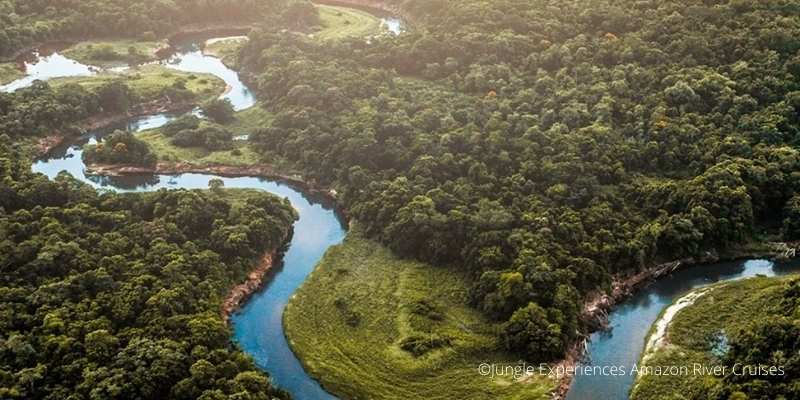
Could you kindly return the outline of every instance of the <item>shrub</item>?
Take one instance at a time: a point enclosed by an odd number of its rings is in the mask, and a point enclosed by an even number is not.
[[[234,109],[229,99],[215,99],[206,103],[201,107],[204,115],[215,122],[224,124],[233,120],[234,116]]]

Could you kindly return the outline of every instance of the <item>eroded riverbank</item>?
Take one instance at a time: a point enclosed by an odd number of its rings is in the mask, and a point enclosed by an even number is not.
[[[800,270],[800,264],[792,258],[799,244],[794,243],[772,243],[767,246],[728,254],[718,255],[712,252],[702,259],[686,259],[657,265],[635,274],[615,280],[610,293],[599,293],[586,303],[584,310],[584,318],[593,323],[596,330],[581,343],[575,346],[569,365],[594,367],[613,366],[629,368],[639,361],[645,346],[647,337],[663,310],[672,304],[676,299],[694,289],[712,284],[761,274],[771,276],[788,274]],[[592,400],[598,398],[625,400],[633,383],[633,376],[614,376],[578,375],[563,377],[555,398],[573,400]],[[769,261],[765,259],[776,259],[781,261]]]

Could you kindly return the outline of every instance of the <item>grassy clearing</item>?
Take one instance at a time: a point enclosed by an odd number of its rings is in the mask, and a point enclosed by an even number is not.
[[[317,5],[321,25],[321,29],[313,34],[314,38],[322,40],[333,40],[351,37],[364,37],[380,33],[382,28],[380,19],[364,11],[342,7],[323,5]]]
[[[171,69],[158,65],[149,65],[121,73],[114,73],[110,72],[88,77],[73,77],[52,79],[49,83],[55,87],[76,83],[89,89],[98,87],[112,81],[121,80],[127,84],[136,95],[143,99],[154,99],[160,97],[165,88],[173,86],[177,83],[182,82],[186,88],[196,95],[198,102],[213,99],[224,92],[226,85],[221,79],[209,74],[200,74],[184,72]]]
[[[381,245],[365,239],[354,229],[343,244],[330,248],[315,271],[291,299],[284,316],[287,337],[309,372],[320,380],[326,388],[342,398],[409,399],[546,399],[554,386],[554,381],[542,376],[536,376],[524,383],[506,377],[493,379],[479,375],[477,368],[480,363],[495,363],[501,365],[515,365],[519,359],[499,350],[493,331],[496,327],[475,310],[467,306],[467,284],[461,274],[450,268],[439,268],[397,258]],[[418,357],[400,347],[402,342],[416,337],[423,347]]]
[[[179,147],[172,144],[169,137],[165,136],[159,128],[140,133],[136,136],[148,143],[159,161],[190,162],[195,165],[202,166],[215,164],[219,165],[242,166],[253,165],[259,163],[260,157],[252,148],[247,140],[235,140],[233,150],[211,151],[203,147]],[[245,135],[260,127],[266,126],[272,117],[263,107],[257,105],[246,110],[241,111],[235,114],[235,120],[223,126],[232,132],[234,136]]]
[[[237,69],[238,55],[240,51],[247,41],[246,37],[237,37],[229,39],[211,42],[207,44],[203,49],[203,53],[221,59],[224,64],[230,68]]]
[[[17,65],[13,63],[0,63],[0,85],[6,84],[10,82],[23,77],[24,73],[18,69]]]
[[[770,308],[780,300],[783,286],[791,277],[775,278],[757,277],[744,280],[720,284],[688,306],[677,313],[667,329],[667,336],[669,344],[644,356],[643,366],[684,366],[688,368],[688,375],[674,376],[661,376],[651,375],[639,376],[631,394],[631,399],[636,400],[662,399],[680,395],[684,398],[704,398],[707,393],[720,383],[720,378],[709,374],[694,374],[694,363],[710,367],[721,364],[714,350],[719,346],[720,339],[747,326],[753,320],[764,317]]]
[[[146,41],[124,40],[117,40],[113,41],[99,41],[81,42],[71,47],[64,51],[64,55],[85,64],[103,66],[114,66],[147,62],[157,60],[155,52],[166,43],[162,41]]]

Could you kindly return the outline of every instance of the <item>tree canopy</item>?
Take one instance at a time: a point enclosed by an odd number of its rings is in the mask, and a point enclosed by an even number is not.
[[[275,119],[249,137],[267,159],[285,159],[314,179],[335,186],[341,202],[370,234],[402,255],[431,262],[461,265],[474,279],[473,304],[506,325],[507,346],[540,361],[558,357],[577,336],[581,299],[607,285],[613,276],[637,271],[655,263],[730,248],[753,239],[764,230],[796,233],[797,191],[800,186],[798,139],[800,29],[797,4],[791,1],[560,1],[470,0],[457,2],[413,0],[396,3],[413,19],[413,29],[402,35],[319,43],[273,24],[254,32],[239,59]]]
[[[267,377],[258,371],[253,361],[230,342],[231,332],[220,315],[222,300],[234,285],[244,280],[261,253],[281,247],[297,215],[288,201],[262,192],[165,190],[143,194],[100,193],[63,173],[53,181],[30,171],[30,159],[6,135],[0,136],[0,255],[0,397],[7,399],[47,399],[64,398],[97,399],[215,399],[219,398],[262,399],[288,398],[284,393],[271,386]]]

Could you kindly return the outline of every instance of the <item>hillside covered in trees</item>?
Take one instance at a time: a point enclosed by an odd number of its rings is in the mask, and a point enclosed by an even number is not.
[[[165,190],[144,194],[100,193],[64,174],[53,181],[30,171],[30,158],[5,135],[0,136],[0,315],[0,398],[7,399],[251,399],[272,399],[288,397],[270,385],[267,377],[230,340],[231,333],[220,315],[221,302],[235,284],[243,281],[261,254],[282,246],[297,215],[287,201],[266,193],[217,189],[210,191]]]
[[[282,9],[282,0],[180,0],[172,1],[150,0],[131,1],[123,0],[1,0],[0,5],[0,57],[9,55],[25,46],[44,41],[96,37],[142,36],[151,40],[174,32],[177,28],[188,25],[207,26],[211,24],[247,24],[273,17]]]
[[[254,33],[239,59],[276,118],[249,138],[269,160],[281,159],[339,190],[341,201],[370,237],[377,238],[399,254],[434,263],[458,265],[472,275],[472,304],[505,325],[502,334],[507,347],[538,361],[558,358],[583,329],[578,319],[583,298],[607,285],[614,275],[637,271],[654,263],[728,248],[769,235],[796,239],[800,158],[797,148],[800,62],[800,4],[796,1],[548,1],[480,1],[411,0],[395,3],[413,17],[413,30],[401,36],[319,43],[269,25]]]

